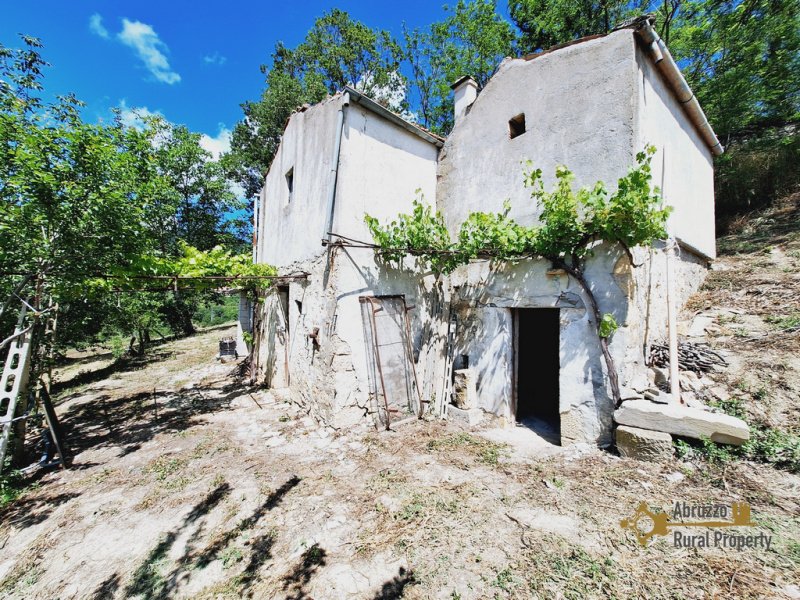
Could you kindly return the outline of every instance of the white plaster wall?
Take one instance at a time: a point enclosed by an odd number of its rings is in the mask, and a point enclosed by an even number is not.
[[[658,149],[652,161],[653,173],[653,183],[661,188],[665,203],[674,208],[668,224],[671,235],[679,237],[711,258],[716,257],[714,209],[714,179],[712,154],[652,63],[642,50],[637,47],[636,58],[638,69],[639,136],[636,147],[641,148],[650,143]]]
[[[334,232],[368,242],[373,242],[364,222],[364,214],[368,213],[384,222],[396,218],[399,213],[410,211],[418,190],[430,206],[435,204],[437,147],[421,138],[352,102],[346,110],[341,152],[334,224]]]
[[[289,319],[291,336],[285,341],[280,334],[282,321],[277,314],[277,298],[268,293],[261,308],[259,362],[262,376],[269,385],[284,386],[287,357],[291,395],[318,419],[334,427],[351,426],[372,410],[368,395],[368,359],[359,296],[404,294],[408,305],[418,307],[410,315],[415,354],[428,352],[424,339],[430,336],[429,305],[437,299],[435,277],[422,275],[412,263],[391,268],[376,262],[373,250],[338,248],[332,251],[332,266],[325,286],[326,250],[319,243],[326,231],[331,163],[330,158],[336,133],[336,112],[341,102],[337,99],[293,115],[265,184],[259,243],[259,260],[278,265],[283,272],[302,270],[310,272],[309,280],[290,283]],[[437,147],[351,102],[346,109],[340,155],[333,231],[351,238],[372,241],[363,220],[365,212],[385,221],[410,210],[419,189],[430,206],[435,202]],[[286,203],[285,172],[294,166],[295,191],[292,203]],[[320,348],[316,351],[307,334],[318,328]],[[420,370],[426,369],[427,360],[421,360]]]
[[[513,217],[523,224],[533,224],[539,212],[523,183],[523,161],[529,159],[542,170],[546,187],[553,183],[556,164],[566,164],[576,174],[576,185],[591,185],[601,179],[611,187],[632,163],[637,149],[636,116],[637,93],[635,50],[632,30],[622,30],[600,39],[589,41],[529,60],[508,58],[482,91],[468,113],[456,124],[441,153],[437,205],[444,215],[451,231],[455,232],[471,211],[501,211],[504,199],[511,199]],[[509,139],[508,120],[521,113],[525,114],[527,132],[513,139]]]
[[[575,280],[564,274],[548,274],[550,264],[543,260],[527,260],[514,264],[476,262],[458,269],[452,277],[454,303],[458,308],[460,319],[456,344],[456,354],[468,354],[471,368],[476,369],[478,380],[478,406],[488,412],[512,419],[513,369],[513,352],[510,308],[560,308],[559,377],[562,443],[575,442],[605,443],[610,441],[612,402],[606,390],[606,369],[586,295]],[[601,247],[596,256],[587,263],[586,274],[602,312],[611,312],[622,326],[612,340],[611,351],[624,375],[624,358],[628,338],[625,329],[628,318],[628,285],[626,277],[619,277],[613,273],[622,253]],[[519,340],[520,344],[536,344],[536,340]]]
[[[338,96],[301,112],[296,113],[290,118],[278,150],[267,174],[262,192],[258,242],[258,261],[281,267],[297,261],[313,258],[322,252],[321,241],[326,230],[328,210],[328,198],[332,177],[332,157],[336,135],[337,113],[343,99]],[[294,168],[294,189],[290,203],[285,174]]]

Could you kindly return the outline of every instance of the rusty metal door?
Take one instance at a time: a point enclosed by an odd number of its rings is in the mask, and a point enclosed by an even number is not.
[[[406,305],[404,295],[394,296],[364,296],[360,298],[367,351],[367,359],[373,409],[379,423],[389,429],[391,424],[408,417],[421,416],[422,404],[416,373],[408,314],[409,309]]]

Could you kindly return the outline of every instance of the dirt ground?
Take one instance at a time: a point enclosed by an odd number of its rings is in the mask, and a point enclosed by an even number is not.
[[[700,461],[653,464],[623,459],[610,452],[586,447],[559,448],[492,431],[462,429],[440,421],[416,421],[391,431],[328,432],[276,392],[242,387],[230,376],[234,365],[215,362],[216,341],[232,331],[221,328],[154,347],[144,359],[117,365],[102,353],[73,358],[58,374],[61,387],[58,409],[74,456],[71,469],[45,473],[0,514],[0,597],[29,599],[114,598],[606,598],[800,598],[800,476],[762,464],[739,461],[717,466]],[[796,228],[781,239],[758,240],[758,230],[721,244],[725,254],[686,313],[687,330],[698,316],[711,316],[703,338],[729,355],[732,367],[718,376],[721,386],[742,396],[748,415],[787,428],[798,427],[798,333],[780,319],[800,312],[800,250]],[[643,548],[620,524],[642,501],[669,512],[676,502],[726,504],[749,501],[756,527],[749,532],[772,535],[771,548],[681,548],[667,535]],[[797,220],[797,202],[783,215],[754,227],[781,227],[784,218]],[[755,246],[737,254],[742,240]]]

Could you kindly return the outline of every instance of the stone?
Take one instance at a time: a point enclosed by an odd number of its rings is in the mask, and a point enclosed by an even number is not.
[[[701,337],[705,336],[707,328],[713,324],[713,318],[705,315],[698,315],[693,320],[688,332],[688,337]]]
[[[651,367],[651,371],[653,375],[653,380],[656,385],[669,382],[669,373],[668,369],[659,367]]]
[[[692,391],[696,392],[701,390],[704,387],[696,373],[692,371],[687,371],[680,373],[679,379],[680,383],[680,389],[684,391]]]
[[[674,472],[666,475],[664,477],[666,480],[672,483],[677,483],[682,481],[686,478],[682,473],[678,472]]]
[[[644,396],[642,394],[634,388],[625,386],[622,386],[620,389],[621,400],[640,399]]]
[[[648,375],[645,371],[640,371],[627,383],[627,388],[636,392],[641,393],[645,391],[650,385]]]
[[[477,372],[473,369],[460,369],[454,371],[454,403],[457,408],[468,410],[474,408],[476,404],[477,394]]]
[[[726,388],[722,386],[714,386],[709,389],[710,394],[717,399],[722,402],[727,402],[731,397]]]
[[[649,401],[661,404],[668,404],[673,402],[673,398],[672,394],[658,390],[649,390],[644,394],[644,398]]]
[[[619,424],[668,433],[674,435],[696,439],[707,438],[715,442],[736,445],[741,445],[749,439],[749,427],[744,421],[729,415],[715,413],[677,404],[658,404],[645,400],[631,400],[623,403],[614,413],[614,419]]]
[[[683,402],[687,407],[692,408],[696,408],[701,410],[708,411],[709,407],[697,397],[694,393],[690,392],[686,392],[681,395]]]
[[[477,408],[469,409],[461,409],[453,405],[448,405],[447,410],[447,417],[454,421],[462,424],[471,426],[479,424],[482,420],[484,414],[482,410]]]
[[[671,459],[673,453],[672,436],[666,433],[621,425],[617,427],[615,434],[617,449],[621,457],[651,462],[662,462]]]

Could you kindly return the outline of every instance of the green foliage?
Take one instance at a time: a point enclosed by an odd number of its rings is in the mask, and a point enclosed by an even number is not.
[[[652,177],[650,163],[655,148],[649,147],[636,155],[637,163],[626,175],[619,179],[616,191],[609,195],[601,181],[591,188],[582,188],[576,192],[571,185],[575,175],[564,166],[557,166],[555,184],[551,192],[545,191],[540,169],[529,169],[525,175],[525,185],[530,188],[532,197],[541,208],[538,225],[522,226],[508,216],[511,206],[506,202],[502,213],[472,212],[461,226],[458,239],[453,243],[441,215],[415,199],[412,214],[403,214],[386,226],[367,214],[365,220],[381,255],[387,260],[398,261],[406,254],[417,256],[436,272],[448,273],[475,258],[489,257],[501,260],[513,260],[531,256],[540,256],[553,261],[570,260],[575,268],[580,268],[578,262],[590,253],[595,242],[600,241],[623,244],[626,248],[649,244],[666,237],[665,225],[670,208],[662,208],[658,189],[650,186]],[[613,334],[613,324],[604,318],[605,330]]]
[[[420,196],[414,200],[411,214],[400,214],[398,218],[384,227],[373,217],[365,214],[365,221],[377,245],[381,246],[380,255],[387,261],[399,262],[407,254],[422,256],[436,272],[448,272],[457,266],[458,260],[451,252],[450,238],[442,215],[424,203],[424,198]]]
[[[173,293],[139,291],[157,285],[141,277],[152,275],[206,276],[242,276],[274,273],[269,267],[253,267],[241,241],[246,225],[226,215],[241,208],[220,165],[200,144],[200,135],[156,117],[143,117],[137,126],[126,126],[119,117],[112,124],[86,124],[79,115],[80,102],[68,95],[47,103],[42,99],[44,62],[39,53],[41,46],[37,39],[23,37],[24,48],[10,49],[0,45],[0,272],[31,273],[43,279],[43,291],[60,305],[59,344],[85,343],[103,337],[138,335],[142,349],[150,331],[167,323],[174,332],[192,333],[192,316],[201,304],[212,298],[211,285],[189,280]],[[4,301],[21,277],[0,276],[0,295]],[[0,330],[10,330],[16,311],[6,311]],[[112,280],[98,276],[105,274],[117,275]]]
[[[195,322],[202,327],[211,327],[236,321],[238,317],[239,305],[239,298],[237,294],[230,296],[223,296],[206,301],[197,312],[194,317]]]
[[[453,104],[450,84],[465,75],[472,76],[481,88],[486,84],[504,57],[515,55],[516,35],[509,23],[499,14],[495,0],[460,0],[453,7],[444,6],[448,14],[444,20],[432,24],[426,29],[404,30],[404,58],[410,69],[411,88],[408,93],[418,105],[416,113],[422,125],[440,134],[447,134],[453,127]]]
[[[509,5],[509,12],[512,20],[522,33],[521,44],[523,51],[530,52],[594,34],[607,33],[620,21],[631,12],[631,3],[627,0],[604,0],[576,2],[572,0],[510,0]]]
[[[767,464],[796,473],[800,473],[800,436],[795,432],[776,429],[759,422],[750,422],[750,439],[741,446],[733,446],[719,445],[705,438],[699,442],[676,440],[675,444],[678,456],[684,459],[700,458],[712,464],[720,465],[736,460],[744,459]],[[741,398],[734,396],[726,401],[712,404],[728,414],[741,419],[747,419],[746,411]]]
[[[602,317],[599,328],[599,334],[601,338],[610,338],[616,331],[619,327],[613,315],[609,313],[605,313]]]
[[[279,144],[287,120],[294,110],[305,103],[316,103],[346,86],[353,86],[395,110],[403,110],[404,105],[394,100],[405,87],[405,82],[399,72],[400,48],[388,32],[372,29],[360,22],[354,20],[344,11],[334,9],[317,19],[303,41],[293,50],[278,42],[272,54],[272,65],[260,67],[266,75],[265,88],[259,100],[243,103],[244,119],[235,126],[231,141],[231,151],[222,161],[231,176],[243,186],[248,197],[255,196],[259,191]]]
[[[778,328],[784,330],[794,330],[800,328],[800,313],[795,313],[788,316],[768,316],[764,319],[769,323],[774,325]]]
[[[22,478],[19,471],[9,469],[8,466],[0,474],[0,509],[13,502],[23,493]]]
[[[773,200],[790,193],[800,185],[800,132],[796,125],[788,127],[771,127],[739,139],[728,145],[725,153],[716,160],[716,193],[715,212],[719,229],[724,232],[731,218],[769,205]]]

